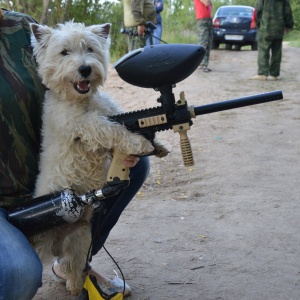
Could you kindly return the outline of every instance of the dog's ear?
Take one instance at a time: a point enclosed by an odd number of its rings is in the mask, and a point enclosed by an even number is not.
[[[110,23],[106,23],[102,25],[102,33],[105,37],[106,38],[109,36],[110,32],[111,25]]]
[[[89,30],[95,34],[103,38],[107,39],[109,36],[111,25],[111,23],[104,23],[106,24],[98,25],[93,25],[88,27]]]
[[[47,38],[46,39],[44,38],[48,35],[49,37],[51,33],[52,33],[51,28],[47,27],[49,26],[34,24],[36,23],[31,23],[30,26],[32,32],[35,37],[35,38],[38,43],[45,42],[46,42]]]

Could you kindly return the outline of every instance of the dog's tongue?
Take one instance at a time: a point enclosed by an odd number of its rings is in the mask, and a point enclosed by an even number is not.
[[[86,80],[82,81],[79,81],[78,84],[79,89],[83,91],[89,90],[89,81],[85,81]]]

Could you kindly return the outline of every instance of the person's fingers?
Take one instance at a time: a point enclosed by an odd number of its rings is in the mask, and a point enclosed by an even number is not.
[[[133,155],[129,155],[124,161],[123,163],[128,167],[133,167],[138,163],[139,159],[140,158]]]

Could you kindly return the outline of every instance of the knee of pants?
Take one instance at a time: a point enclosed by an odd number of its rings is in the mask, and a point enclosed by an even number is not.
[[[0,281],[0,296],[5,297],[2,299],[10,300],[21,299],[23,300],[32,299],[36,293],[38,289],[42,284],[42,264],[37,256],[33,250],[32,253],[26,253],[22,259],[16,259],[12,261],[7,261],[7,266],[1,266],[3,275]],[[20,249],[20,254],[22,251]]]
[[[141,157],[139,162],[135,167],[130,170],[130,179],[133,179],[140,184],[144,184],[143,183],[147,178],[149,174],[150,168],[150,164],[149,157]]]
[[[7,211],[0,208],[0,226],[1,230],[0,247],[0,299],[10,300],[21,299],[23,300],[32,299],[42,282],[42,264],[38,256],[28,241],[28,239],[16,228],[7,221]]]

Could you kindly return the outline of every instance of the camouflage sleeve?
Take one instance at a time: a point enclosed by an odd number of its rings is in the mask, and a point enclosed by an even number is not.
[[[132,14],[135,20],[138,24],[143,24],[145,20],[144,21],[143,12],[143,0],[132,0],[131,3],[131,8]]]
[[[284,11],[284,19],[285,27],[291,29],[293,29],[294,23],[293,15],[291,7],[290,2],[289,0],[285,0]]]
[[[4,16],[1,23],[0,48],[0,206],[10,206],[23,199],[27,199],[34,190],[35,181],[38,170],[38,159],[40,143],[41,110],[44,88],[36,71],[36,63],[32,55],[32,49],[30,43],[30,22],[35,22],[35,20],[26,15],[19,13],[4,11]]]
[[[256,15],[256,25],[259,29],[263,10],[263,4],[264,0],[257,0],[255,5]]]

